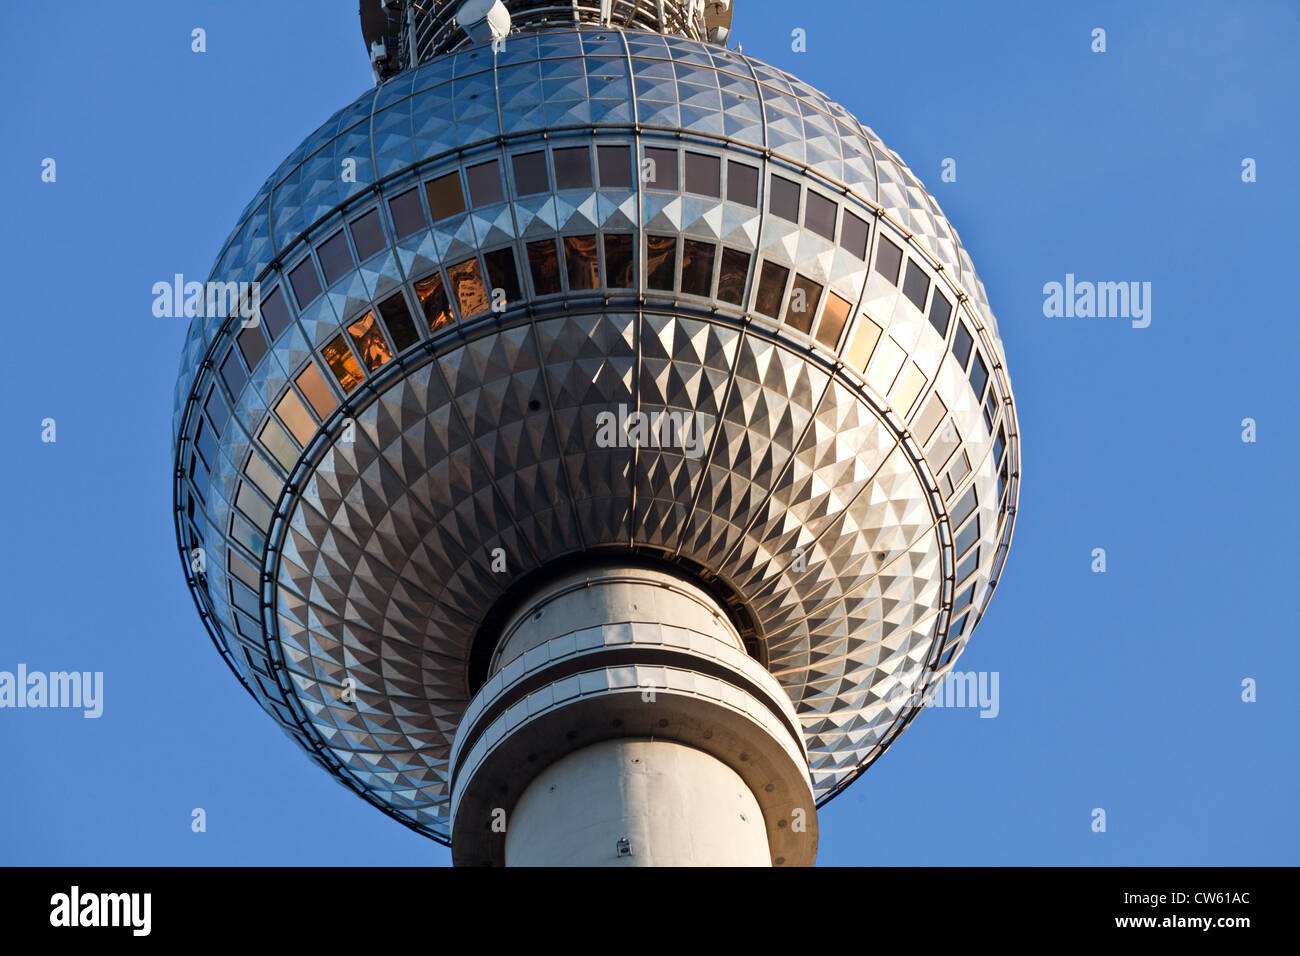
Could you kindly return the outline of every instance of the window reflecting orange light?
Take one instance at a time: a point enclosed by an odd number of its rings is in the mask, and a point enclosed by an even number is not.
[[[458,306],[462,317],[467,317],[483,311],[488,308],[488,298],[481,275],[477,258],[472,258],[448,267],[448,278],[450,285],[456,296]]]
[[[322,348],[323,356],[345,392],[350,393],[363,379],[363,374],[359,365],[349,349],[342,335],[338,335]]]
[[[367,369],[373,371],[392,359],[392,351],[379,328],[373,312],[366,312],[362,317],[348,326],[348,331]]]
[[[848,317],[851,307],[850,303],[834,293],[828,293],[827,303],[818,327],[817,336],[818,341],[830,348],[835,348]]]
[[[415,283],[415,290],[431,332],[453,321],[450,303],[446,292],[441,273],[435,273]]]

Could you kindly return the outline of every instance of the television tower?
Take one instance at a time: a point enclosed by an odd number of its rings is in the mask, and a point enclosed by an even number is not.
[[[952,226],[902,161],[844,108],[788,74],[728,48],[732,3],[694,0],[360,0],[361,25],[377,84],[314,131],[263,183],[221,250],[208,285],[240,299],[194,318],[183,350],[175,403],[175,521],[187,581],[218,650],[252,696],[312,759],[385,813],[451,848],[456,864],[812,864],[817,851],[817,807],[843,790],[893,743],[951,668],[988,604],[1012,535],[1019,481],[1019,434],[1002,345],[983,287]]]

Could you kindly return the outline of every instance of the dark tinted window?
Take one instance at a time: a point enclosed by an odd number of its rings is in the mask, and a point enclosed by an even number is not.
[[[605,188],[631,188],[633,184],[631,165],[631,148],[627,146],[597,146],[600,187]]]
[[[477,207],[501,202],[504,198],[498,160],[494,160],[469,167],[465,170],[472,206]]]
[[[978,516],[975,520],[970,523],[957,535],[954,545],[954,551],[959,556],[965,553],[975,542],[979,538],[980,524]]]
[[[759,172],[757,168],[732,161],[728,161],[728,177],[727,200],[758,208],[758,182]]]
[[[690,239],[686,239],[684,244],[681,291],[685,294],[710,297],[712,289],[713,267],[716,255],[716,244]]]
[[[589,148],[585,147],[554,149],[553,154],[557,190],[578,188],[587,189],[592,188],[592,174]]]
[[[218,389],[214,387],[210,391],[209,396],[205,404],[204,409],[212,422],[215,431],[218,435],[223,432],[229,418],[228,408]]]
[[[463,213],[466,209],[459,172],[454,171],[425,184],[426,195],[428,200],[432,217],[435,222]]]
[[[672,291],[674,287],[674,281],[676,266],[676,251],[677,241],[675,237],[649,235],[647,239],[647,285],[649,289]]]
[[[903,290],[905,296],[920,310],[924,311],[929,288],[929,280],[925,273],[914,261],[909,259],[905,276]]]
[[[771,189],[769,199],[769,211],[773,214],[792,222],[798,222],[798,215],[800,195],[800,185],[795,182],[773,175],[771,179]]]
[[[957,527],[968,518],[974,510],[977,503],[977,497],[973,484],[964,495],[950,514],[953,527]]]
[[[959,323],[952,347],[952,353],[964,369],[968,362],[973,342],[972,337],[963,323]]]
[[[933,328],[938,332],[941,337],[946,337],[952,310],[952,305],[943,294],[937,288],[931,302],[928,319]]]
[[[970,383],[973,389],[977,399],[981,398],[988,380],[988,369],[981,355],[977,352],[970,371]]]
[[[717,298],[721,301],[735,305],[743,304],[744,291],[751,260],[750,253],[724,247],[722,255],[718,285]]]
[[[808,194],[805,211],[804,223],[805,227],[829,240],[834,239],[838,207],[836,203],[810,190]]]
[[[404,296],[399,292],[385,299],[379,306],[380,314],[398,352],[403,351],[413,345],[420,338],[409,311]]]
[[[200,417],[198,430],[195,436],[196,448],[209,468],[216,463],[217,446],[214,432],[206,426],[206,421]]]
[[[957,569],[955,577],[958,582],[963,582],[972,574],[978,565],[980,552],[977,548],[976,550],[960,563]]]
[[[492,295],[495,302],[497,289],[504,290],[507,308],[519,302],[522,297],[520,291],[517,268],[513,249],[509,247],[483,254],[488,276],[488,281],[493,291]]]
[[[354,267],[352,255],[342,230],[340,230],[317,247],[317,254],[327,285],[332,285]]]
[[[604,246],[606,277],[606,285],[613,288],[636,288],[634,244],[636,238],[630,234],[606,234],[604,238]]]
[[[869,228],[867,222],[850,212],[845,211],[841,234],[840,245],[859,259],[865,260],[866,256]]]
[[[274,340],[288,327],[290,320],[288,309],[278,287],[269,294],[260,304],[260,310],[263,324],[266,328],[269,337]]]
[[[424,214],[420,204],[418,193],[414,188],[388,201],[393,221],[395,233],[398,238],[403,238],[414,233],[425,226]]]
[[[570,291],[594,289],[599,284],[597,249],[597,242],[595,234],[585,236],[570,236],[563,239],[568,281]]]
[[[237,341],[250,370],[255,368],[267,349],[266,341],[260,325],[256,325],[245,329],[239,333]]]
[[[796,278],[792,288],[785,315],[783,321],[802,332],[809,333],[823,290],[822,285],[800,274],[796,274]]]
[[[350,228],[358,256],[364,261],[385,247],[386,243],[379,215],[377,209],[372,209],[350,223]]]
[[[290,280],[297,301],[300,308],[305,307],[321,293],[321,286],[313,261],[309,257],[291,271]]]
[[[220,370],[222,378],[232,396],[237,398],[247,379],[247,375],[236,351],[232,348],[223,362]]]
[[[789,269],[771,262],[764,262],[761,272],[758,290],[755,301],[755,310],[775,320],[779,314],[784,291],[789,275]]]
[[[530,271],[533,283],[534,294],[539,296],[560,293],[562,290],[559,272],[559,259],[555,240],[548,239],[527,244],[527,249]]]
[[[522,196],[545,192],[550,189],[545,150],[530,153],[515,155],[512,159],[514,172],[516,193]]]
[[[901,249],[888,239],[880,236],[875,267],[877,272],[885,277],[893,284],[897,285],[902,258]]]
[[[688,151],[685,155],[685,192],[714,197],[721,197],[721,160],[717,157]]]
[[[646,147],[645,152],[645,161],[642,168],[642,177],[645,187],[653,189],[676,191],[679,187],[677,160],[677,150],[669,149]]]

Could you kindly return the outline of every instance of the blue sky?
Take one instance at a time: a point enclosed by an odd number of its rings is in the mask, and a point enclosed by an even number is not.
[[[1300,864],[1297,641],[1285,608],[1297,521],[1287,493],[1300,463],[1293,364],[1300,350],[1296,308],[1285,290],[1298,258],[1295,101],[1300,13],[1292,3],[932,4],[739,0],[733,42],[824,90],[875,129],[933,192],[971,252],[1000,322],[1023,435],[1021,512],[1003,581],[959,668],[999,673],[1000,712],[991,720],[972,709],[927,710],[867,774],[821,812],[821,864]],[[449,853],[377,812],[310,763],[241,689],[212,649],[181,579],[171,522],[171,404],[183,324],[151,315],[153,282],[206,273],[236,218],[265,176],[318,124],[371,85],[353,1],[157,2],[114,14],[107,4],[5,5],[0,40],[10,116],[0,168],[5,224],[0,233],[8,296],[0,482],[1,669],[104,671],[104,716],[90,721],[74,711],[0,709],[0,864],[442,864]],[[1082,280],[1151,282],[1152,323],[1044,317],[1043,286],[1070,273]],[[189,51],[193,27],[207,30],[207,54]],[[42,158],[56,158],[57,182],[41,182]],[[41,419],[57,420],[57,442],[41,442]],[[190,831],[194,807],[207,811],[207,833]],[[1256,160],[1258,182],[1242,183],[1243,158]],[[1107,572],[1092,573],[1092,549],[1105,548]],[[807,30],[807,53],[790,49],[794,28]],[[1091,52],[1092,30],[1106,29],[1106,53]],[[1242,419],[1256,419],[1257,442],[1242,442]],[[957,181],[940,181],[943,159],[956,159]],[[1241,701],[1243,679],[1257,681],[1257,702]],[[1106,833],[1091,830],[1096,807],[1107,811]]]

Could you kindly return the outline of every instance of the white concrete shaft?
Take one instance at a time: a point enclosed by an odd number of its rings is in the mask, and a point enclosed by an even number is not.
[[[492,673],[532,648],[561,635],[587,628],[641,622],[663,623],[688,628],[743,650],[743,644],[736,630],[713,597],[681,576],[657,570],[616,566],[605,570],[582,572],[558,580],[528,600],[506,626],[493,657]]]
[[[816,820],[806,754],[795,710],[781,684],[744,650],[743,640],[715,598],[683,573],[627,563],[571,572],[534,591],[505,624],[489,667],[489,677],[470,702],[452,748],[452,858],[460,865],[812,865],[816,855]],[[627,838],[630,854],[619,855],[619,841]]]
[[[733,769],[706,752],[668,740],[611,739],[579,749],[552,764],[528,785],[507,822],[504,860],[508,866],[557,865],[594,866],[771,866],[771,859],[762,812],[751,790]],[[626,853],[620,852],[620,841],[626,839]]]

